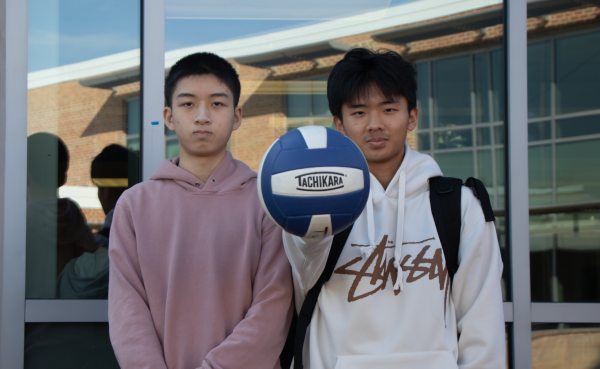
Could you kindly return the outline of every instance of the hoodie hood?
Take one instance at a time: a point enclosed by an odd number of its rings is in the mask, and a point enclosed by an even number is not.
[[[162,161],[158,168],[151,176],[149,180],[173,180],[186,190],[194,192],[200,192],[208,194],[223,193],[241,190],[250,181],[255,180],[257,175],[244,163],[233,159],[232,155],[228,150],[226,155],[217,166],[206,183],[202,181],[189,172],[179,167],[179,157],[172,159]]]
[[[411,150],[408,144],[405,142],[405,156],[398,170],[385,190],[378,180],[370,173],[371,184],[369,197],[366,207],[367,234],[369,239],[368,245],[361,247],[361,251],[365,259],[369,257],[375,249],[377,245],[375,241],[375,225],[374,208],[377,204],[386,198],[391,199],[397,199],[397,205],[396,244],[394,253],[395,257],[394,266],[397,270],[399,276],[394,287],[395,290],[403,291],[403,272],[400,264],[403,240],[405,211],[405,200],[413,197],[429,189],[429,178],[443,175],[437,163],[428,155],[422,154]]]

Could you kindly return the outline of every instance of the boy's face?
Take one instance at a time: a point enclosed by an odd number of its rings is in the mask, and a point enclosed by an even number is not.
[[[212,74],[182,78],[178,81],[172,97],[172,108],[165,107],[163,113],[166,125],[170,130],[175,131],[180,144],[181,155],[197,157],[215,157],[224,154],[229,139],[233,130],[238,129],[241,124],[242,110],[239,106],[235,107],[232,93],[228,87]]]
[[[334,123],[337,130],[347,136],[360,148],[369,164],[395,162],[401,161],[404,155],[404,145],[408,132],[416,128],[418,112],[414,107],[409,113],[407,99],[402,96],[391,100],[385,97],[377,88],[372,88],[368,95],[368,99],[355,101],[343,104],[342,109],[343,124],[339,117],[334,117]]]

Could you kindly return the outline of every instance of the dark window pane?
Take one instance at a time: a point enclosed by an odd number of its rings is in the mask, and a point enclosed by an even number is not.
[[[556,134],[557,138],[562,138],[595,134],[600,134],[600,118],[599,114],[594,116],[589,116],[566,119],[558,120],[556,122]]]
[[[490,88],[489,77],[489,59],[487,51],[486,53],[475,54],[473,57],[474,73],[475,101],[475,119],[477,123],[490,122],[489,99],[489,92]]]
[[[417,94],[418,92],[417,101],[417,107],[419,112],[418,119],[418,123],[421,128],[430,128],[429,102],[430,92],[429,63],[419,63],[416,65],[417,73]]]
[[[493,115],[493,122],[504,121],[504,88],[505,90],[504,81],[504,62],[503,49],[493,50],[490,54],[492,70],[492,77]]]
[[[494,129],[494,138],[495,144],[499,144],[503,145],[504,143],[504,126],[495,126]]]
[[[470,152],[450,153],[436,154],[435,159],[440,167],[445,177],[446,176],[453,177],[462,179],[463,181],[470,177],[474,177],[474,164],[473,153],[469,151]]]
[[[312,93],[313,115],[330,115],[327,97],[326,91],[327,81],[328,76],[324,76],[313,79],[312,84]]]
[[[531,123],[528,126],[528,142],[531,142],[551,139],[551,124],[550,120],[545,122],[541,122]]]
[[[107,323],[27,323],[25,327],[25,344],[24,369],[38,369],[42,368],[57,369],[69,368],[104,369],[119,369],[110,341]]]
[[[311,95],[305,94],[288,94],[287,97],[287,117],[307,117],[311,115],[311,109],[310,105],[311,101]]]
[[[543,145],[537,146],[529,147],[528,151],[529,169],[529,205],[534,206],[550,204],[552,203],[552,149],[551,145]]]
[[[488,127],[483,127],[481,128],[477,128],[477,145],[482,146],[491,145],[490,128]]]
[[[431,149],[430,140],[430,133],[419,133],[418,136],[418,150],[421,151],[427,151]]]
[[[139,136],[140,130],[141,114],[140,99],[136,98],[137,99],[127,100],[127,134],[129,135],[138,134]]]
[[[174,158],[180,155],[180,149],[179,142],[176,138],[175,140],[168,140],[166,143],[166,149],[165,147],[166,153],[166,158],[170,158],[168,159]]]
[[[504,156],[504,149],[496,149],[496,177],[498,185],[497,188],[497,201],[496,206],[499,208],[505,208],[504,199],[505,172],[504,161],[505,163]]]
[[[471,124],[471,113],[470,60],[470,56],[463,56],[454,58],[436,61],[432,63],[433,73],[433,101],[434,127],[440,127]]]
[[[600,108],[600,32],[595,32],[556,40],[556,110],[557,114],[563,114]]]
[[[436,132],[434,134],[434,144],[436,149],[459,148],[465,147],[469,147],[473,146],[472,130],[468,129],[466,130],[459,130]]]
[[[577,324],[565,323],[532,323],[532,368],[570,368],[574,369],[589,368],[598,368],[599,361],[598,348],[600,345],[600,324],[596,323]]]
[[[553,213],[530,216],[530,247],[531,281],[532,301],[565,302],[600,302],[600,232],[600,209],[587,211],[568,213]]]
[[[487,188],[493,205],[494,201],[493,202],[494,191],[493,172],[494,168],[492,158],[492,150],[481,150],[477,152],[478,158],[477,162],[478,170],[478,179],[480,179]]]
[[[584,141],[556,144],[557,165],[557,199],[558,203],[578,202],[600,200],[600,172],[599,168],[600,158],[600,140],[590,140]]]
[[[528,116],[531,118],[550,115],[551,71],[551,41],[528,44],[527,62],[528,66],[527,72],[528,84]]]

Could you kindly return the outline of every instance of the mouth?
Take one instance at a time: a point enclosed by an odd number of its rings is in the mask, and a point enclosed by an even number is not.
[[[388,140],[382,137],[375,137],[368,139],[367,142],[369,145],[375,148],[381,147],[385,145],[386,144]]]
[[[204,138],[208,137],[213,134],[212,133],[208,131],[201,130],[199,131],[194,131],[193,134],[196,137],[200,138]]]

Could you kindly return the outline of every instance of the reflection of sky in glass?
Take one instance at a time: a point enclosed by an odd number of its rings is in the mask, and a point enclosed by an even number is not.
[[[28,39],[28,70],[31,72],[87,60],[116,53],[139,48],[140,28],[139,18],[140,11],[139,0],[29,0]]]
[[[305,0],[301,1],[259,0],[249,2],[245,0],[224,0],[225,2],[210,2],[206,0],[166,0],[166,23],[165,46],[167,51],[192,46],[260,35],[318,23],[347,16],[359,16],[363,13],[412,2],[416,0]],[[78,62],[139,48],[139,0],[29,0],[29,46],[28,71],[32,72]],[[267,14],[257,11],[262,8],[261,3],[265,6],[275,4]],[[232,8],[241,9],[236,20],[232,13]],[[257,9],[256,13],[249,13],[248,3],[252,5],[252,10]],[[189,19],[173,18],[183,16]],[[173,7],[184,4],[182,8]],[[203,14],[203,19],[196,19]]]

